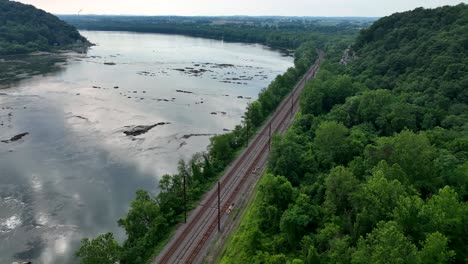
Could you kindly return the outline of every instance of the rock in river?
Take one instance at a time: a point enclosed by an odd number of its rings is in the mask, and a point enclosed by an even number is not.
[[[150,125],[142,125],[130,127],[126,130],[125,130],[122,132],[128,136],[136,136],[147,133],[148,131],[157,126],[166,125],[171,123],[165,122],[161,122],[156,124]]]
[[[185,134],[187,135],[184,135],[180,138],[183,139],[188,139],[192,137],[210,136],[213,136],[217,134]]]
[[[22,133],[14,136],[8,140],[2,140],[1,142],[5,143],[9,143],[12,142],[17,141],[23,138],[25,136],[30,134],[27,131],[26,133]]]

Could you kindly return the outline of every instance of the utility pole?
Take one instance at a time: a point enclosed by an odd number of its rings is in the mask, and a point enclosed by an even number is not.
[[[184,172],[183,181],[183,189],[184,195],[183,193],[184,205],[184,222],[187,223],[187,206],[186,189],[186,176]]]
[[[218,180],[218,232],[222,231],[220,229],[220,183]]]

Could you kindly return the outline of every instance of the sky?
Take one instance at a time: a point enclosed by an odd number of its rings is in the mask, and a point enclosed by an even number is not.
[[[28,3],[54,14],[78,14],[81,9],[81,14],[148,15],[170,15],[193,16],[239,15],[262,16],[269,15],[292,16],[351,16],[380,17],[421,7],[432,8],[445,5],[454,5],[468,1],[456,0],[189,0],[66,0],[18,0],[19,2]]]

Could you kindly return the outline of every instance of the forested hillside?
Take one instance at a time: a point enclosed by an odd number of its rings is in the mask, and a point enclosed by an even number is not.
[[[434,9],[419,9],[382,18],[361,33],[347,53],[347,63],[338,64],[340,57],[330,55],[322,66],[317,79],[308,84],[301,99],[301,112],[285,136],[274,138],[268,172],[262,179],[252,205],[239,229],[228,245],[222,263],[468,263],[468,32],[468,5],[461,5]]]
[[[27,53],[35,51],[48,51],[55,48],[65,48],[71,45],[86,46],[89,42],[83,37],[82,37],[74,27],[64,22],[53,15],[29,5],[7,0],[0,0],[0,55]]]

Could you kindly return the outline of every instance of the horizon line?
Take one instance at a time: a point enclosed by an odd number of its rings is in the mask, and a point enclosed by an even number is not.
[[[158,15],[136,14],[81,14],[77,14],[63,13],[65,14],[57,13],[51,13],[58,16],[117,16],[125,16],[148,17],[206,17],[210,18],[229,17],[229,18],[236,17],[241,17],[264,18],[272,18],[276,17],[289,18],[380,18],[383,16],[311,16],[305,16],[283,15],[169,15],[171,14],[165,15]]]

